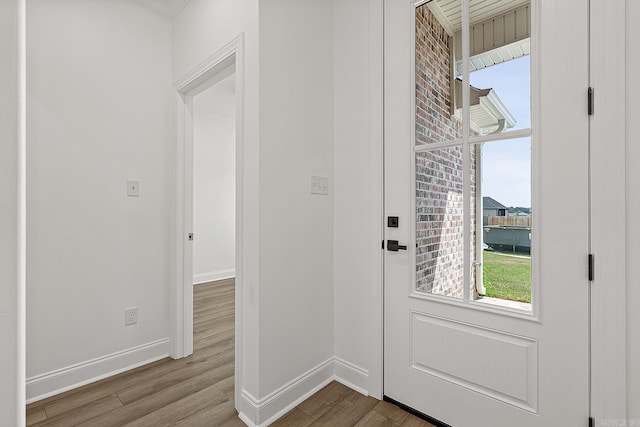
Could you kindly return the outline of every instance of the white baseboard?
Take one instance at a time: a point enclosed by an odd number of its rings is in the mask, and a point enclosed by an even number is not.
[[[169,339],[162,339],[156,341],[63,368],[26,379],[26,403],[32,403],[63,392],[97,381],[169,356]]]
[[[261,399],[257,399],[244,390],[241,393],[241,402],[239,406],[241,420],[251,427],[266,427],[285,414],[307,398],[329,383],[333,380],[333,357],[308,371],[290,382]]]
[[[261,399],[257,399],[243,389],[238,407],[240,419],[249,427],[267,427],[303,401],[334,380],[339,382],[363,394],[368,395],[366,387],[370,378],[367,371],[340,358],[332,357],[275,391]]]
[[[228,269],[230,270],[225,270],[213,272],[194,274],[193,279],[193,284],[195,285],[203,283],[235,277],[235,269]]]
[[[334,357],[334,379],[346,386],[367,396],[369,395],[369,372],[362,368],[349,362],[337,357]]]

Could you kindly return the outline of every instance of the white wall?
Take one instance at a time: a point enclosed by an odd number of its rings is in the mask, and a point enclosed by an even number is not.
[[[235,276],[235,146],[236,123],[235,116],[235,74],[232,74],[194,97],[193,103],[194,149],[193,231],[195,236],[193,244],[193,264],[194,284]]]
[[[106,1],[98,0],[29,0],[27,38],[28,141],[27,162],[27,372],[29,398],[91,377],[168,354],[168,295],[170,274],[171,198],[172,145],[170,139],[171,105],[171,26],[169,22],[125,0]],[[138,325],[124,327],[124,308],[139,306]],[[140,179],[140,197],[126,197],[126,179]],[[100,363],[84,370],[69,366],[98,358]],[[104,357],[122,351],[129,351],[109,360]],[[61,368],[63,373],[48,374]]]
[[[381,274],[382,169],[381,112],[382,91],[381,68],[381,0],[360,0],[347,2],[334,0],[334,72],[334,242],[333,247],[334,279],[334,336],[336,357],[359,369],[343,369],[342,376],[378,398],[382,398],[381,379],[381,305],[382,301]]]
[[[637,135],[636,126],[637,119],[640,115],[640,83],[637,78],[637,71],[640,67],[640,52],[637,47],[637,43],[640,38],[640,29],[636,23],[640,17],[640,3],[632,0],[626,0],[627,35],[626,92],[627,93],[626,118],[627,142],[626,146],[627,194],[626,230],[627,242],[626,254],[627,278],[626,282],[627,344],[626,358],[627,362],[627,410],[629,419],[640,424],[640,366],[639,362],[640,348],[640,311],[637,307],[640,303],[640,266],[637,261],[640,257],[640,197],[640,171],[637,166],[640,162],[640,146]]]
[[[328,196],[310,194],[311,175],[332,177],[333,78],[332,5],[331,0],[275,0],[260,4],[260,272],[260,397],[267,395],[299,376],[308,372],[333,356],[333,238],[333,186],[330,178]]]
[[[13,0],[0,0],[0,7],[0,343],[0,418],[0,426],[21,426],[25,424],[24,405],[24,303],[22,296],[24,281],[23,269],[21,263],[24,259],[22,252],[24,246],[22,240],[23,222],[21,218],[24,214],[19,198],[24,195],[24,190],[21,186],[21,169],[23,141],[21,141],[23,118],[19,111],[19,106],[24,106],[20,100],[24,95],[24,88],[19,75],[24,71],[22,68],[24,32],[23,1]]]

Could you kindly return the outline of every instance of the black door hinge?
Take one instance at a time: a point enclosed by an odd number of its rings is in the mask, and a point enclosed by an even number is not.
[[[591,116],[594,114],[594,91],[592,87],[588,87],[588,115]]]
[[[589,417],[589,422],[588,426],[591,427],[595,427],[595,421],[593,417]]]
[[[384,251],[384,240],[382,240],[382,248]]]
[[[594,279],[594,256],[593,254],[589,254],[588,257],[588,279],[589,281],[593,281]]]

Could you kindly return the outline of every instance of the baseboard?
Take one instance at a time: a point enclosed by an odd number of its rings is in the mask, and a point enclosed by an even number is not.
[[[362,368],[349,362],[337,357],[334,357],[334,374],[335,380],[350,388],[367,396],[369,395],[369,372]]]
[[[63,392],[97,381],[169,356],[169,339],[162,339],[125,350],[43,374],[26,379],[26,403],[32,403]]]
[[[333,380],[333,358],[330,358],[273,392],[261,399],[257,399],[243,389],[241,393],[241,401],[239,407],[241,421],[251,427],[266,427],[272,423]]]
[[[292,381],[261,399],[257,399],[243,389],[238,407],[240,419],[249,427],[267,427],[303,401],[331,382],[337,381],[354,390],[368,396],[367,386],[369,379],[369,372],[340,358],[333,357],[308,371]]]
[[[193,279],[193,283],[194,285],[225,279],[235,277],[235,269],[229,269],[225,270],[213,272],[194,274]]]

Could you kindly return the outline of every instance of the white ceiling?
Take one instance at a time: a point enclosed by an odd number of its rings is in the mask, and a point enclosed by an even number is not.
[[[174,18],[190,0],[130,0],[131,2],[140,6],[144,8],[152,11],[170,20]]]

